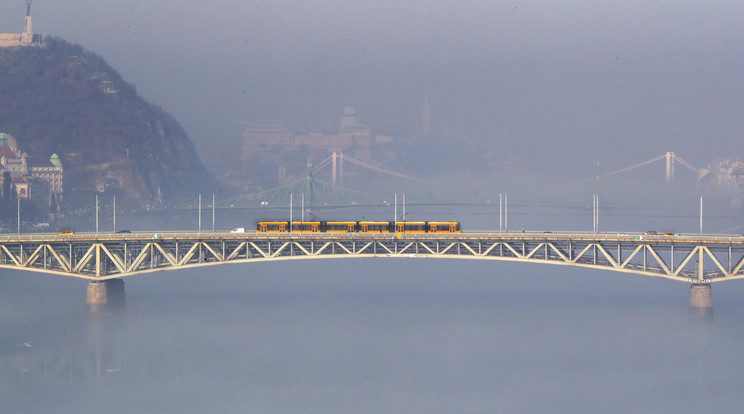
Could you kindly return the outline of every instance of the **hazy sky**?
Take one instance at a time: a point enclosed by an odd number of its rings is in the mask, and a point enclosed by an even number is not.
[[[174,115],[201,149],[213,143],[237,145],[242,121],[285,118],[301,129],[320,130],[333,123],[344,106],[355,105],[361,119],[377,133],[396,133],[414,128],[425,96],[429,96],[433,126],[452,123],[460,129],[481,134],[508,151],[534,151],[538,143],[545,151],[535,151],[535,159],[554,153],[560,159],[579,159],[590,165],[600,156],[606,165],[628,166],[671,150],[699,167],[716,157],[738,155],[744,124],[744,25],[744,4],[739,1],[475,1],[347,1],[227,0],[137,1],[35,0],[32,9],[35,33],[59,35],[104,57],[141,95]],[[0,32],[14,32],[23,29],[24,0],[0,0]]]

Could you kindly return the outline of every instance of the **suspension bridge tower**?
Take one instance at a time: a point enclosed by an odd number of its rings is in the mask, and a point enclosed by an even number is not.
[[[667,152],[665,156],[666,160],[666,179],[667,183],[669,183],[673,182],[674,178],[674,170],[675,154],[672,152]]]
[[[332,155],[332,185],[343,185],[343,161],[344,157],[343,153],[338,153],[334,152]]]

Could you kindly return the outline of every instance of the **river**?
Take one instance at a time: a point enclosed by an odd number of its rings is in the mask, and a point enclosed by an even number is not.
[[[109,413],[152,412],[360,413],[545,412],[561,413],[590,412],[740,412],[744,405],[739,379],[744,371],[744,324],[744,283],[734,281],[713,285],[714,317],[699,317],[688,309],[690,285],[655,278],[550,265],[415,258],[308,260],[231,265],[148,274],[125,279],[126,310],[106,315],[86,315],[84,306],[86,282],[62,277],[4,270],[0,275],[0,404],[7,413],[46,412]],[[510,216],[515,225],[535,229],[549,219],[538,213]],[[480,213],[469,211],[463,223],[487,222],[491,228],[499,226],[493,208]],[[591,225],[591,212],[563,214],[562,226]],[[220,215],[218,221],[223,228],[239,227],[257,218]],[[121,219],[127,227],[167,224],[159,217]],[[724,219],[719,226],[731,226],[732,219]]]

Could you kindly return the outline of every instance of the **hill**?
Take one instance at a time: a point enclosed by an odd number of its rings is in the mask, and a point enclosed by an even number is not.
[[[118,202],[133,208],[158,208],[172,206],[194,198],[197,193],[214,191],[215,182],[204,167],[186,133],[175,119],[157,106],[150,104],[140,97],[133,86],[127,83],[100,57],[76,45],[57,39],[51,39],[42,47],[0,48],[0,131],[14,135],[20,148],[28,153],[31,162],[44,162],[54,153],[58,154],[64,166],[64,199],[67,207],[78,207],[90,203],[93,193],[113,193],[121,196]]]

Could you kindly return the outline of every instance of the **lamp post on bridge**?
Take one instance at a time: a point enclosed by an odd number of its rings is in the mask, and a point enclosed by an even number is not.
[[[505,229],[508,233],[508,195],[505,193],[499,193],[499,232],[501,232]],[[502,219],[503,221],[503,228],[502,225]]]
[[[593,232],[596,234],[598,231],[599,217],[599,195],[595,193],[594,195],[593,193]]]
[[[699,230],[701,235],[703,234],[703,198],[701,195],[700,200],[700,219],[699,226],[700,226]]]

